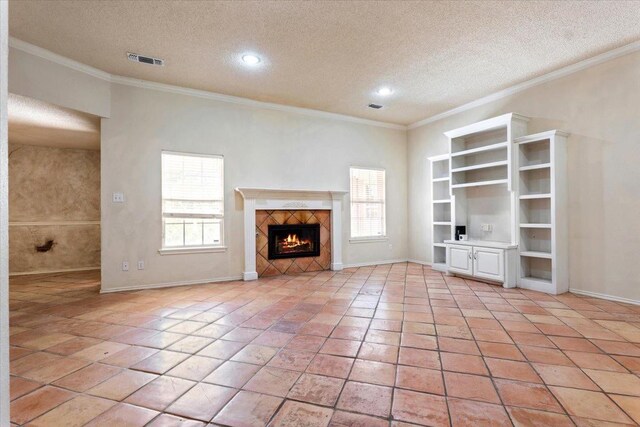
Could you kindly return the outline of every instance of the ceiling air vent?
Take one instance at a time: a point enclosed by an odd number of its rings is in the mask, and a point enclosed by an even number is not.
[[[133,53],[127,53],[127,57],[130,61],[137,62],[150,65],[159,66],[164,66],[165,61],[162,59],[145,56]]]
[[[369,104],[368,107],[374,109],[380,109],[384,106],[376,104],[375,104],[371,103],[373,104]]]

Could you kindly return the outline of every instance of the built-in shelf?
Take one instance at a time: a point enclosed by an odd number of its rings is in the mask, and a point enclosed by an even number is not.
[[[492,144],[479,147],[475,148],[451,153],[451,157],[455,157],[485,152],[503,149],[508,147],[509,143],[507,142],[499,142],[501,143]]]
[[[535,251],[521,251],[520,254],[522,256],[534,258],[552,259],[552,255],[551,253]]]
[[[500,179],[498,180],[482,181],[465,183],[461,184],[455,184],[451,185],[451,189],[461,188],[474,187],[492,185],[508,184],[508,179]]]
[[[530,194],[518,196],[520,200],[525,200],[544,199],[548,199],[552,198],[550,193],[545,193],[543,194]]]
[[[546,169],[551,167],[551,163],[543,163],[541,164],[535,164],[531,165],[523,166],[518,169],[521,171],[527,171],[541,169]]]
[[[521,228],[532,228],[549,229],[551,228],[551,224],[544,224],[528,223],[519,224]]]
[[[509,161],[505,160],[503,161],[499,161],[480,164],[462,167],[457,168],[450,170],[453,172],[452,173],[469,171],[482,169],[495,167],[506,166],[507,166]]]
[[[450,158],[448,154],[444,154],[429,158],[431,169],[431,193],[433,198],[431,202],[431,219],[432,223],[431,230],[432,246],[431,244],[432,264],[432,269],[443,272],[447,271],[446,264],[446,245],[442,243],[444,239],[450,238],[451,234],[451,210],[453,205],[453,201],[450,194]]]

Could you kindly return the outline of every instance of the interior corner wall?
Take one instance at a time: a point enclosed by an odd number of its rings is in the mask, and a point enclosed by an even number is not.
[[[9,51],[9,92],[54,104],[60,106],[107,118],[110,114],[110,102],[111,82],[105,79],[99,78],[79,70],[73,69],[50,60],[13,47]]]
[[[112,84],[110,117],[101,122],[102,218],[102,291],[176,283],[187,283],[240,278],[243,270],[243,201],[233,188],[248,187],[328,190],[349,190],[349,166],[385,168],[387,182],[387,222],[388,242],[349,243],[349,203],[346,195],[342,216],[344,265],[407,260],[407,172],[406,131],[341,120],[239,105],[198,97],[118,84]],[[160,157],[162,150],[223,155],[225,160],[225,252],[172,255],[160,255],[161,239],[161,180]],[[145,260],[145,270],[122,271],[121,266],[126,259],[132,267],[140,260]],[[126,203],[112,203],[112,192],[124,192]]]
[[[443,132],[509,112],[514,112],[530,117],[529,134],[557,128],[571,133],[568,142],[568,162],[570,285],[572,289],[604,296],[640,301],[640,264],[637,259],[640,249],[640,193],[638,186],[640,177],[640,52],[635,52],[555,80],[550,81],[513,95],[434,122],[411,130],[408,135],[408,184],[409,258],[431,263],[430,192],[428,157],[448,152],[447,140]]]
[[[9,144],[9,203],[11,207],[9,222],[9,271],[11,275],[70,271],[100,268],[100,152],[96,150],[73,149],[15,144]],[[37,251],[36,246],[46,246],[46,241],[53,241],[53,246]]]

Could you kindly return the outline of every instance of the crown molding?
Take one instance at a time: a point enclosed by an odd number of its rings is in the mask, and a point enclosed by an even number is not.
[[[405,131],[407,127],[403,125],[367,119],[346,115],[305,108],[253,100],[246,98],[228,95],[202,90],[193,89],[111,74],[18,39],[11,36],[9,42],[10,47],[66,67],[112,83],[177,94],[207,99],[251,107],[321,118],[341,121]]]
[[[143,80],[120,76],[113,75],[111,80],[113,83],[130,86],[178,94],[208,99],[222,102],[245,106],[308,116],[335,120],[380,127],[399,130],[407,130],[407,126],[403,125],[372,120],[334,113],[317,110],[266,102],[201,90],[188,88]]]
[[[429,117],[408,125],[407,129],[411,130],[422,126],[489,103],[518,93],[547,82],[552,81],[611,60],[640,50],[640,40],[639,40],[570,65],[515,85],[457,107]]]
[[[407,125],[396,124],[323,111],[260,101],[202,90],[193,89],[111,74],[10,36],[8,46],[103,80],[118,84],[208,99],[252,107],[322,118],[400,130],[411,130],[422,126],[518,93],[539,85],[574,73],[608,61],[640,50],[640,40],[603,53],[515,85],[454,108]]]

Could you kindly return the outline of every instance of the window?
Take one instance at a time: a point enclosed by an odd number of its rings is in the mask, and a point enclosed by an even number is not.
[[[162,152],[162,208],[163,230],[163,248],[191,248],[223,246],[224,192],[224,182],[223,156],[217,156]]]
[[[350,172],[351,223],[351,238],[356,239],[380,238],[386,236],[385,191],[385,171],[381,169],[370,169],[351,167]]]

